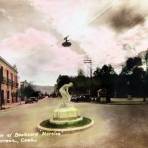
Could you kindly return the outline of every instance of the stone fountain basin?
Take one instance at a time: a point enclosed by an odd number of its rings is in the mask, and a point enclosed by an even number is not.
[[[38,131],[41,132],[56,132],[65,133],[72,132],[76,131],[83,130],[93,125],[94,123],[95,122],[91,119],[90,118],[81,116],[78,109],[73,106],[69,105],[65,105],[67,106],[62,106],[54,110],[53,109],[52,117],[50,117],[50,119],[45,120],[40,123],[37,127]]]
[[[82,118],[81,121],[79,117],[79,120],[72,122],[68,122],[63,124],[51,123],[49,119],[43,121],[37,126],[37,130],[40,132],[49,132],[47,133],[53,132],[62,133],[60,134],[70,133],[83,130],[86,129],[90,127],[94,124],[94,121],[92,119],[85,117],[80,117]]]

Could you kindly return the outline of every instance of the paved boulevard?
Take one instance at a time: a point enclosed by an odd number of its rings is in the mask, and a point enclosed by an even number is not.
[[[95,122],[94,126],[84,131],[79,132],[71,134],[64,135],[58,136],[45,136],[41,135],[32,138],[36,140],[33,142],[20,142],[20,138],[14,138],[14,133],[34,133],[36,132],[35,128],[38,123],[43,120],[49,118],[52,109],[58,105],[59,99],[43,99],[37,103],[31,104],[24,104],[4,111],[0,111],[0,140],[6,137],[1,138],[2,133],[5,136],[12,133],[12,140],[13,138],[19,143],[0,143],[0,148],[44,148],[147,148],[148,146],[148,105],[105,105],[90,103],[74,103],[81,111],[83,115],[91,117]]]

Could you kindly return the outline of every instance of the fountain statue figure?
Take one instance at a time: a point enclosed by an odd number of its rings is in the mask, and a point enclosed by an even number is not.
[[[69,104],[71,100],[71,95],[69,93],[69,88],[73,86],[73,83],[71,82],[67,84],[64,84],[59,90],[59,91],[62,97],[62,104],[63,106],[67,106],[68,102]]]

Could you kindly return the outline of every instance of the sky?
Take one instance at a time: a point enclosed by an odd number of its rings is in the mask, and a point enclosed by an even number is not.
[[[107,64],[112,64],[117,71],[119,71],[122,65],[128,57],[136,56],[141,52],[147,50],[148,46],[148,21],[147,17],[148,13],[148,2],[145,0],[89,0],[10,0],[0,0],[0,55],[13,65],[16,64],[20,81],[27,80],[39,85],[54,85],[59,74],[70,75],[76,75],[79,68],[85,69],[84,58],[87,56],[93,60],[93,68]],[[72,47],[62,47],[63,38],[68,35],[72,43]]]

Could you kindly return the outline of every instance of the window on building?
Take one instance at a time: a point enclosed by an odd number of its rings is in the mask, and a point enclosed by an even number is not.
[[[8,101],[10,97],[10,92],[8,90],[7,92],[7,97]]]
[[[4,90],[2,90],[1,93],[2,104],[4,105],[5,101],[4,103]]]
[[[1,66],[1,73],[3,77],[3,66]]]
[[[0,73],[0,82],[2,82],[3,78],[3,66],[1,66]]]
[[[7,78],[6,76],[7,82],[7,87],[8,89],[9,81],[9,71],[7,70],[6,74],[7,72]]]
[[[7,69],[7,81],[9,78],[9,71]]]
[[[11,81],[13,81],[13,73],[11,73]]]
[[[11,88],[13,88],[13,73],[11,73]]]

